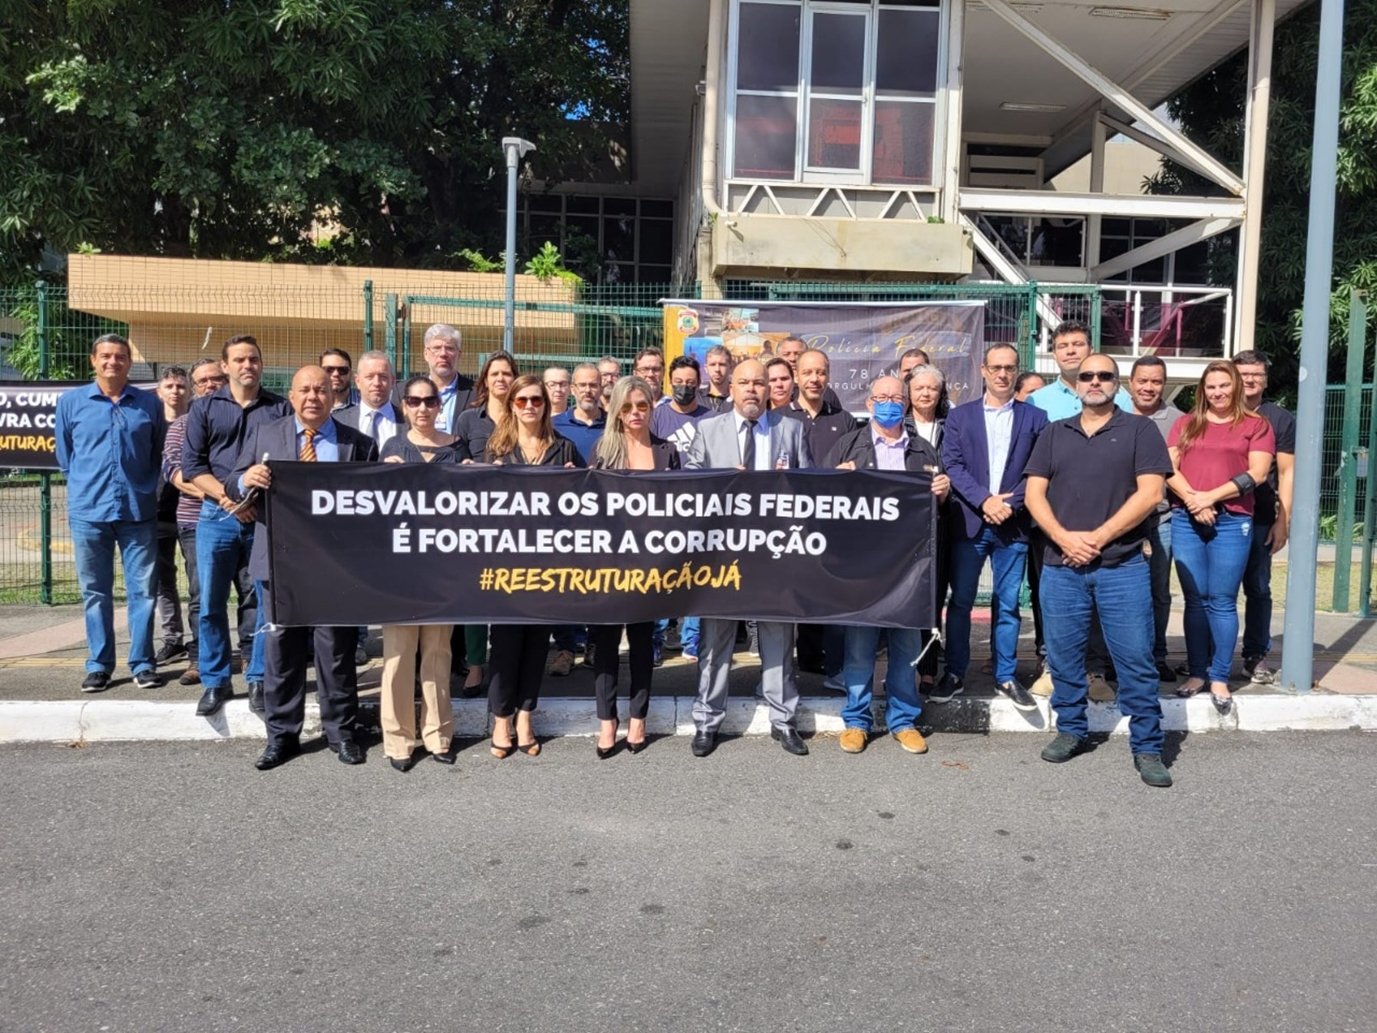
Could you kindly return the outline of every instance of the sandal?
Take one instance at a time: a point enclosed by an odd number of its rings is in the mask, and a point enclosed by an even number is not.
[[[1218,714],[1222,715],[1227,715],[1232,711],[1233,699],[1232,694],[1226,696],[1222,696],[1214,692],[1213,687],[1211,687],[1211,700]]]
[[[517,747],[511,742],[512,734],[511,726],[507,726],[508,741],[505,745],[497,742],[496,737],[497,725],[494,721],[493,737],[490,746],[490,752],[497,759],[504,759],[510,756],[514,752]]]
[[[517,742],[516,749],[520,750],[525,755],[533,757],[538,756],[541,750],[541,745],[539,741],[534,739],[528,743]]]

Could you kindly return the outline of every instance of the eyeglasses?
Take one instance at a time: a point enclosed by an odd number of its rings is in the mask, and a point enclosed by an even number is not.
[[[626,414],[634,411],[643,413],[649,411],[650,407],[649,403],[645,401],[637,401],[635,402],[625,402],[621,408],[621,413]]]
[[[890,402],[903,403],[904,399],[901,395],[871,395],[871,401],[876,402]]]
[[[431,395],[429,396],[405,396],[404,401],[405,405],[410,408],[423,407],[429,409],[434,409],[440,407],[440,400],[437,396]]]
[[[195,385],[201,387],[213,384],[217,385],[227,383],[228,377],[222,375],[212,376],[199,378],[195,378],[193,382]]]
[[[347,376],[351,371],[351,367],[347,366],[325,366],[324,368],[327,373],[334,375]]]
[[[1018,365],[985,365],[984,368],[989,372],[993,374],[1000,374],[998,373],[1011,374],[1016,373],[1018,369]]]
[[[544,398],[540,396],[519,396],[512,399],[512,403],[513,407],[521,409],[530,408],[542,408],[545,403]]]
[[[1118,378],[1117,373],[1108,371],[1083,371],[1078,373],[1077,378],[1080,383],[1100,382],[1115,382]]]
[[[545,381],[544,384],[547,389],[563,389],[567,390],[570,386],[568,381],[556,380],[552,381]]]

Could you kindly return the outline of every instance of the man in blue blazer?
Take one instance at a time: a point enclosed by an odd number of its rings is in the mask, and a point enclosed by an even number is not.
[[[1049,422],[1040,409],[1013,399],[1019,356],[1013,345],[998,344],[987,347],[981,368],[985,389],[982,397],[953,408],[947,418],[942,448],[943,465],[951,480],[954,505],[950,561],[951,596],[946,623],[946,673],[928,698],[934,703],[946,702],[962,691],[970,656],[971,613],[984,561],[989,558],[995,580],[992,607],[994,670],[997,689],[1021,709],[1034,710],[1037,703],[1016,678],[1016,650],[1021,621],[1019,598],[1026,565],[1030,521],[1024,505],[1024,468],[1037,437]]]
[[[275,767],[298,754],[304,720],[306,671],[313,647],[322,727],[329,747],[346,764],[363,764],[364,752],[354,737],[358,704],[354,653],[356,633],[353,627],[266,627],[264,714],[269,743],[255,764],[261,771]],[[272,475],[267,461],[352,462],[377,462],[378,450],[374,440],[331,418],[331,395],[328,377],[320,366],[306,366],[296,372],[289,395],[294,415],[259,426],[248,438],[226,489],[233,499],[271,490]],[[255,533],[249,568],[259,588],[262,604],[271,619],[273,614],[268,533],[261,527]],[[261,521],[267,506],[258,506],[258,516]]]

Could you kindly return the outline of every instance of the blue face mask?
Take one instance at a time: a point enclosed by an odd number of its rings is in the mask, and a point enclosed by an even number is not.
[[[904,410],[902,403],[895,401],[882,401],[874,403],[872,417],[879,426],[887,429],[898,425],[903,420]]]

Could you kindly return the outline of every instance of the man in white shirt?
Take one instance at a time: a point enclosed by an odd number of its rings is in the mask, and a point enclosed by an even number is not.
[[[331,414],[337,421],[361,432],[375,441],[379,449],[397,433],[404,431],[406,425],[401,410],[391,399],[396,380],[390,360],[383,351],[369,351],[360,358],[355,379],[358,396],[357,402],[337,409]]]

